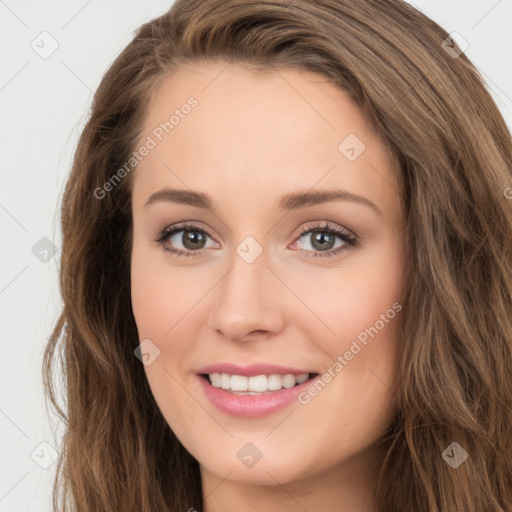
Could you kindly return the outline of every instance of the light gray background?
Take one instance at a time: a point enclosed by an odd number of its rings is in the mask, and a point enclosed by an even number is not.
[[[164,13],[173,1],[56,0],[48,2],[0,0],[0,143],[0,221],[1,239],[0,262],[0,328],[2,344],[0,406],[0,447],[1,453],[0,512],[50,511],[50,487],[56,465],[52,460],[52,449],[57,450],[61,432],[57,424],[53,430],[43,407],[41,368],[43,348],[61,305],[57,267],[60,250],[59,203],[79,133],[85,122],[92,95],[107,67],[131,38],[134,30],[144,22]],[[512,36],[507,20],[512,20],[512,0],[449,1],[415,0],[412,4],[439,23],[449,32],[456,31],[470,44],[466,53],[483,74],[495,99],[510,127],[512,123],[512,79],[511,62]],[[39,46],[39,53],[51,48],[50,36],[39,36],[46,30],[58,44],[57,50],[44,60],[30,45]],[[52,257],[50,242],[56,246]]]

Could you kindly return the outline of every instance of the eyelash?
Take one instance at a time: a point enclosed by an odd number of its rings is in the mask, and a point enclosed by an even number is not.
[[[317,231],[322,232],[326,232],[337,236],[342,239],[345,244],[340,247],[326,251],[304,251],[307,252],[313,252],[313,257],[333,257],[337,255],[341,252],[351,247],[359,247],[358,238],[347,230],[336,228],[326,224],[310,227],[304,227],[299,230],[298,239],[308,233]],[[198,255],[205,249],[194,251],[183,251],[179,249],[173,249],[165,246],[165,242],[173,235],[182,231],[195,231],[203,233],[213,238],[205,229],[193,224],[184,224],[166,227],[156,238],[155,242],[162,246],[163,250],[179,257],[182,256],[188,257]]]

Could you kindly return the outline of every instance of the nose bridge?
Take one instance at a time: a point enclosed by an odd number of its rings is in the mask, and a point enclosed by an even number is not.
[[[283,316],[277,298],[279,294],[277,282],[271,271],[267,268],[268,260],[266,253],[261,251],[252,240],[247,240],[239,245],[233,253],[230,263],[230,269],[216,288],[215,303],[210,315],[210,326],[231,339],[242,339],[253,331],[274,331],[280,329]],[[253,258],[258,250],[260,254]]]

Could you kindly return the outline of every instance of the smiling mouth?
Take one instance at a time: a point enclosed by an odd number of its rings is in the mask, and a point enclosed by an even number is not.
[[[213,387],[221,389],[229,393],[239,395],[254,395],[271,394],[284,389],[289,389],[300,385],[318,376],[318,373],[305,373],[297,375],[289,374],[278,374],[260,375],[249,377],[224,373],[199,374]]]

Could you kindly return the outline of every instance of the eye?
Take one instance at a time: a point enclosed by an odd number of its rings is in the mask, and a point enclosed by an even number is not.
[[[186,224],[182,225],[175,225],[165,228],[159,235],[155,241],[161,245],[165,251],[180,256],[193,256],[205,248],[206,239],[212,237],[202,228],[193,224]],[[176,244],[181,244],[184,248],[175,248]]]
[[[310,239],[309,245],[312,249],[301,249],[301,252],[311,253],[311,257],[327,257],[334,256],[351,247],[358,246],[358,238],[347,229],[330,226],[328,222],[321,225],[315,225],[301,228],[299,237],[292,245],[296,245],[297,241],[301,239]],[[162,246],[165,251],[180,256],[193,256],[197,255],[207,248],[206,243],[208,238],[212,238],[210,234],[204,229],[194,224],[184,224],[170,226],[164,229],[158,236],[155,241]],[[342,241],[336,246],[336,238]],[[181,244],[182,248],[176,248],[176,244]]]
[[[342,251],[352,247],[358,246],[358,238],[347,229],[330,226],[327,222],[322,225],[312,226],[301,228],[301,234],[298,240],[304,238],[309,241],[309,245],[312,249],[306,248],[306,252],[311,253],[311,257],[331,257],[337,255]],[[336,246],[336,238],[340,239],[341,243]],[[293,245],[297,243],[295,241]]]

